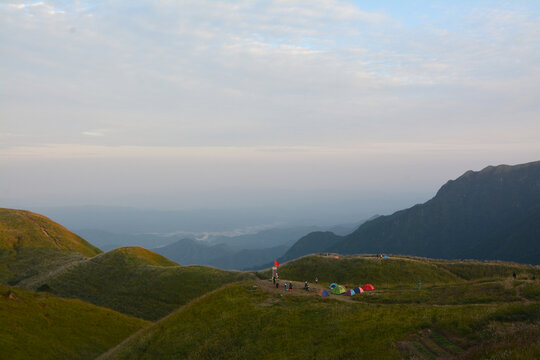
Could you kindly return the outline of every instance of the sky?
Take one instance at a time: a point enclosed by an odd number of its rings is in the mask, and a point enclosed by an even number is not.
[[[489,165],[526,163],[540,159],[540,1],[326,1],[3,1],[0,5],[0,202],[7,207],[26,208],[77,205],[131,206],[158,209],[245,208],[253,207],[314,209],[321,213],[348,212],[354,217],[387,212],[428,200],[448,180]]]

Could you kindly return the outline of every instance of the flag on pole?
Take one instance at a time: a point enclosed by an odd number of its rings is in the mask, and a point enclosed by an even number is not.
[[[274,266],[278,266],[277,267],[280,265],[278,261],[277,263],[276,259],[274,262]]]

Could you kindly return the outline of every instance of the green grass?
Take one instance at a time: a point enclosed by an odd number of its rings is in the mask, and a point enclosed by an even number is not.
[[[284,279],[313,282],[316,276],[322,284],[335,282],[351,286],[371,283],[378,287],[401,285],[416,286],[417,282],[436,284],[454,282],[460,280],[457,276],[425,260],[402,258],[379,259],[374,257],[341,257],[337,259],[331,257],[316,255],[310,255],[279,266],[279,276]],[[267,278],[271,276],[270,269],[260,273],[262,277]]]
[[[524,297],[530,300],[533,300],[540,301],[540,282],[538,281],[533,281],[535,282],[530,282],[525,284],[522,289],[521,294]]]
[[[11,249],[17,251],[23,248],[52,248],[76,252],[88,257],[91,257],[102,252],[77,235],[71,232],[64,227],[41,215],[27,211],[0,208],[0,249]]]
[[[35,285],[36,289],[44,285],[49,291],[59,296],[71,298],[78,298],[96,305],[104,306],[123,313],[149,320],[156,320],[168,314],[184,304],[224,284],[245,279],[251,275],[247,273],[226,271],[208,267],[198,266],[179,266],[161,256],[140,248],[120,248],[87,260],[65,270]]]
[[[88,304],[78,300],[68,300],[11,287],[0,285],[0,358],[13,359],[92,359],[120,342],[134,332],[148,325],[148,322],[107,309]]]
[[[383,288],[401,286],[405,288],[417,287],[419,281],[423,286],[427,285],[457,283],[472,280],[490,280],[504,278],[510,278],[515,270],[519,278],[529,279],[533,275],[540,276],[540,266],[521,265],[512,263],[469,261],[447,261],[422,258],[393,256],[388,259],[380,259],[373,256],[340,256],[337,260],[333,256],[311,255],[283,264],[279,268],[280,278],[313,282],[316,276],[321,283],[328,284],[333,282],[350,285],[349,287],[371,283],[377,288]],[[268,278],[272,275],[270,269],[256,273],[261,278]]]
[[[434,264],[449,271],[459,277],[466,280],[497,278],[509,278],[513,276],[514,271],[518,277],[528,277],[534,274],[538,277],[540,274],[540,266],[523,265],[507,263],[497,262],[462,261],[433,261]]]
[[[287,358],[301,359],[316,358],[353,358],[394,359],[402,357],[394,344],[425,328],[439,329],[455,334],[471,344],[472,350],[481,343],[485,352],[497,353],[497,346],[488,335],[490,327],[494,324],[505,326],[509,324],[528,324],[522,335],[529,339],[538,332],[537,305],[516,304],[452,305],[441,306],[390,304],[381,305],[342,302],[337,300],[298,296],[281,296],[253,288],[254,282],[233,284],[195,301],[129,339],[106,355],[103,359],[145,359],[168,358],[205,359],[264,359]],[[533,350],[525,349],[520,350],[523,354],[540,349],[537,339],[531,343]],[[522,322],[529,315],[529,320]]]
[[[388,304],[422,304],[443,305],[476,304],[510,302],[520,301],[521,299],[517,296],[514,288],[507,288],[505,282],[497,281],[499,282],[462,282],[450,284],[430,286],[424,286],[421,291],[416,288],[404,289],[400,287],[396,288],[387,288],[369,293],[352,296],[353,300],[361,302]]]
[[[35,277],[52,272],[59,268],[87,259],[80,253],[52,248],[22,248],[17,251],[10,249],[0,249],[0,283],[11,285],[19,285],[20,283],[31,282]]]

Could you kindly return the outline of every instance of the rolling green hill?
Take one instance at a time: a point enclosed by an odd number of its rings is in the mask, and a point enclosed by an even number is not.
[[[0,283],[14,285],[39,275],[53,272],[57,270],[101,253],[101,251],[64,227],[41,215],[27,211],[8,209],[0,209]]]
[[[336,259],[333,255],[309,255],[281,265],[278,270],[280,278],[291,280],[313,282],[316,276],[321,283],[329,284],[333,282],[352,285],[371,283],[378,287],[411,286],[415,287],[419,281],[425,284],[445,284],[479,279],[510,278],[515,271],[519,276],[528,278],[540,275],[540,267],[498,262],[460,261],[449,261],[407,257],[391,257],[387,259],[383,259],[372,256],[340,256]],[[260,278],[270,278],[272,273],[269,269],[258,273]]]
[[[137,247],[129,247],[114,250],[80,262],[48,277],[43,278],[40,283],[36,283],[32,286],[37,289],[44,289],[62,297],[78,298],[96,305],[104,306],[118,311],[127,314],[150,320],[156,320],[168,314],[180,306],[224,284],[248,278],[251,274],[218,270],[213,268],[198,266],[180,266],[165,258],[148,250]]]
[[[0,358],[19,359],[92,359],[118,343],[131,334],[150,324],[146,321],[115,312],[111,310],[84,303],[79,300],[67,300],[41,293],[36,293],[18,288],[0,285]]]
[[[60,225],[41,215],[27,211],[1,208],[0,211],[0,249],[8,249],[17,251],[23,248],[51,248],[76,252],[88,257],[92,257],[102,252],[80,237]]]
[[[339,359],[345,358],[390,359],[404,358],[431,359],[441,356],[466,359],[479,359],[494,356],[528,359],[537,357],[540,353],[540,303],[531,302],[428,306],[424,304],[375,304],[327,299],[311,296],[294,296],[289,293],[264,291],[260,281],[233,284],[196,300],[167,317],[129,338],[103,355],[98,359],[154,359],[169,358],[204,359],[272,359],[279,358],[312,359],[318,358]]]

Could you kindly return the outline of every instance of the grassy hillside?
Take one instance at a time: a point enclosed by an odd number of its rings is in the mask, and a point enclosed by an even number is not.
[[[28,280],[38,275],[50,273],[58,269],[101,253],[101,251],[64,227],[41,215],[27,211],[8,209],[0,209],[0,283],[14,285],[18,284],[22,281]]]
[[[386,359],[406,358],[429,359],[438,356],[460,356],[464,359],[478,359],[504,355],[508,358],[537,358],[540,354],[540,305],[534,302],[434,306],[399,304],[378,305],[328,299],[311,296],[292,296],[288,293],[275,293],[263,291],[258,282],[244,282],[230,285],[191,303],[164,319],[126,340],[122,344],[103,355],[100,359],[147,359],[170,358],[209,359],[264,359],[287,358],[303,359],[327,358],[332,359],[347,358]]]
[[[57,270],[87,259],[86,257],[76,252],[69,251],[50,248],[23,248],[16,251],[5,249],[0,249],[0,283],[11,285],[19,285],[25,287],[24,283],[30,283],[38,277],[53,273]]]
[[[110,308],[123,313],[150,320],[156,320],[168,314],[180,306],[224,284],[243,279],[251,275],[244,273],[224,271],[212,268],[199,266],[179,266],[157,254],[141,248],[120,248],[81,262],[35,284],[34,288],[41,288],[60,296],[79,298],[90,303]]]
[[[100,253],[101,251],[87,242],[85,240],[44,216],[27,211],[21,210],[6,209],[2,208],[0,211],[0,249],[8,249],[16,251],[23,248],[51,248],[76,252],[88,257],[91,257]]]
[[[120,261],[130,260],[141,264],[153,266],[162,266],[166,267],[171,266],[177,266],[180,265],[170,260],[165,257],[154,252],[148,250],[141,247],[124,247],[112,251],[108,253],[105,257],[106,261],[113,261],[117,260]]]
[[[457,262],[407,257],[391,257],[387,259],[382,259],[372,256],[340,256],[336,260],[334,256],[310,255],[281,265],[278,270],[280,278],[292,280],[313,282],[316,276],[320,282],[328,284],[334,282],[351,285],[371,283],[378,287],[410,286],[415,287],[419,281],[425,284],[442,284],[458,282],[465,280],[484,278],[510,277],[515,270],[519,276],[530,277],[534,274],[538,277],[540,273],[540,267],[514,264],[475,262]],[[261,278],[268,278],[272,275],[270,270],[266,270],[258,273]]]
[[[44,294],[40,294],[11,287],[0,285],[0,343],[0,358],[19,359],[92,359],[118,343],[137,330],[148,325],[148,322],[121,314],[111,310],[84,303],[79,300],[67,300]]]

